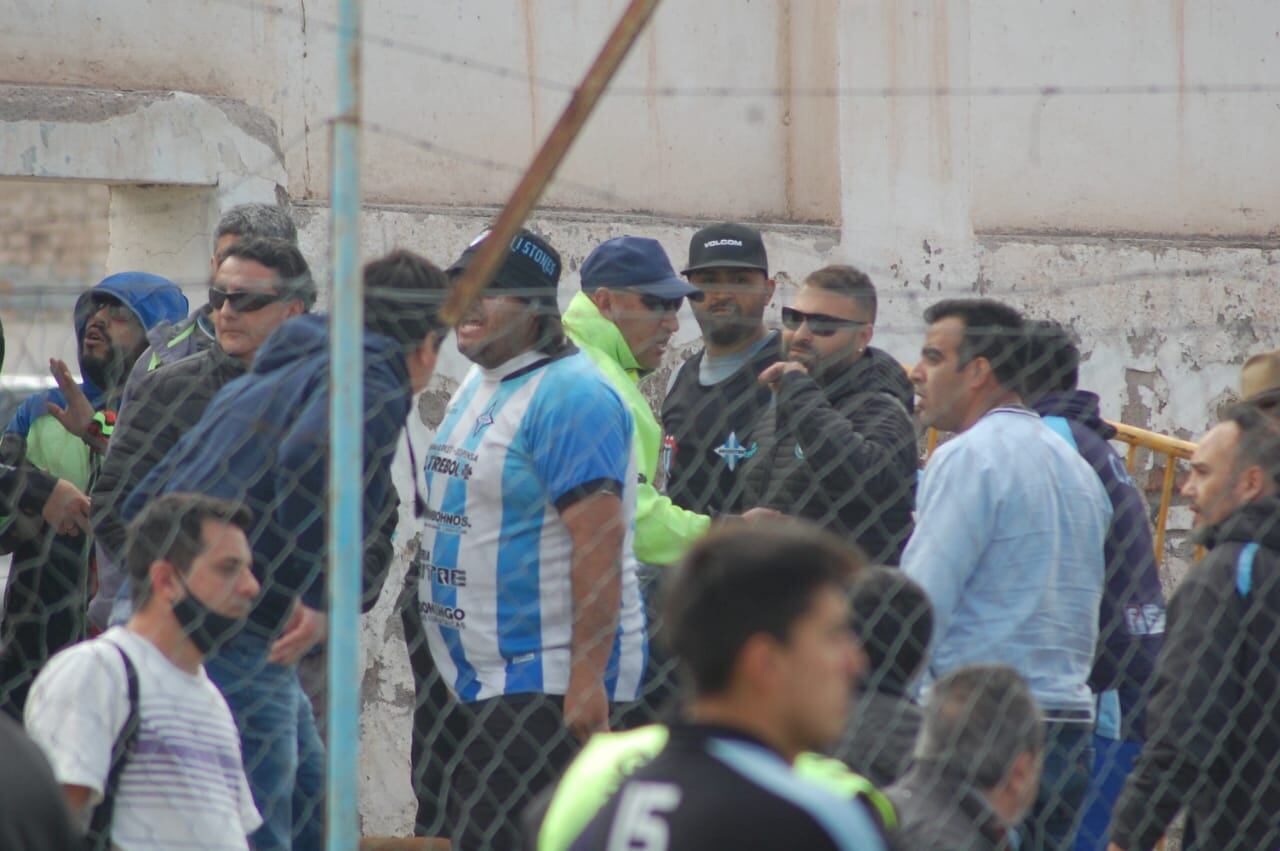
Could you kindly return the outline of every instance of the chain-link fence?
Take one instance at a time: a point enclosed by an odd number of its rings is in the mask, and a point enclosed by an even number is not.
[[[802,518],[861,550],[868,565],[852,587],[851,623],[864,654],[834,728],[824,735],[804,689],[764,690],[784,731],[868,781],[855,795],[891,839],[926,848],[956,819],[1003,842],[1016,830],[1027,847],[1150,847],[1187,809],[1195,847],[1262,847],[1274,837],[1274,649],[1269,552],[1276,426],[1259,407],[1229,411],[1201,447],[1106,420],[1097,397],[1080,387],[1081,349],[1069,329],[981,301],[944,302],[920,318],[918,363],[872,345],[880,301],[871,280],[852,267],[825,267],[778,299],[765,266],[732,266],[731,245],[698,262],[708,243],[729,239],[714,228],[694,236],[685,278],[668,269],[650,290],[595,277],[618,261],[662,263],[656,241],[607,241],[580,272],[581,289],[562,308],[553,296],[561,260],[551,244],[528,232],[510,254],[506,275],[458,327],[445,355],[474,365],[427,411],[410,403],[437,364],[431,317],[446,281],[405,255],[370,273],[372,299],[406,288],[425,291],[375,323],[366,347],[365,606],[395,610],[412,670],[412,733],[404,764],[416,803],[411,832],[464,847],[568,847],[565,825],[587,830],[596,809],[576,806],[584,790],[607,817],[608,790],[662,751],[665,733],[565,775],[590,732],[681,729],[705,710],[708,694],[691,691],[667,643],[662,596],[686,551],[707,535],[770,529],[780,515]],[[113,792],[120,843],[212,842],[233,823],[259,847],[320,847],[323,830],[323,652],[327,333],[303,259],[288,240],[236,235],[221,246],[206,300],[191,316],[176,286],[146,277],[107,280],[71,305],[80,376],[20,407],[6,436],[9,573],[4,619],[4,704],[46,749],[63,784]],[[201,492],[240,505],[255,579],[252,593],[201,573],[207,528],[187,550],[154,531],[131,543],[124,528],[162,493]],[[1164,530],[1185,461],[1183,490],[1208,553],[1166,613]],[[48,515],[43,471],[93,497],[91,535],[73,534],[74,510]],[[703,338],[693,355],[655,381],[686,297]],[[9,320],[9,350],[45,346],[35,324]],[[213,686],[182,678],[187,634]],[[1003,736],[1026,720],[1016,689],[1034,699],[1040,732]],[[118,781],[108,787],[113,743],[129,744]],[[1035,784],[1019,780],[1020,753],[1032,753]],[[1003,668],[975,681],[971,665],[1005,664]]]
[[[364,697],[363,812],[369,848],[537,848],[794,847],[819,834],[837,848],[1153,848],[1280,848],[1280,741],[1274,525],[1280,436],[1270,414],[1280,381],[1271,360],[1251,361],[1240,392],[1253,406],[1223,410],[1243,358],[1278,343],[1269,241],[1135,257],[1043,240],[1022,258],[989,233],[978,260],[923,243],[923,259],[863,263],[834,227],[657,224],[627,217],[626,226],[659,239],[615,238],[622,221],[549,216],[511,242],[495,282],[452,330],[437,321],[442,296],[465,270],[487,215],[372,212],[364,347],[363,602],[368,665],[361,682],[327,682],[326,651],[329,411],[328,239],[319,205],[239,207],[188,241],[210,247],[210,272],[175,281],[136,272],[99,279],[109,239],[106,189],[39,202],[38,183],[17,192],[0,268],[9,367],[0,382],[0,551],[8,558],[0,633],[0,705],[40,747],[75,821],[97,846],[319,848],[325,843],[325,738],[359,728],[326,729],[329,692]],[[796,101],[1036,102],[1030,139],[1038,165],[1045,106],[1091,99],[1177,99],[1180,123],[1189,102],[1274,96],[1274,83],[1188,83],[1180,63],[1179,83],[844,85],[662,83],[615,86],[610,95],[642,102],[762,103],[790,128]],[[364,39],[372,50],[528,88],[535,129],[537,97],[572,94],[566,80],[376,31]],[[468,173],[523,174],[497,147],[461,148],[383,117],[362,125],[368,138]],[[820,559],[818,529],[836,537],[843,566],[836,627],[814,638],[823,599],[799,578]],[[249,0],[217,0],[224,12],[334,36],[343,28],[306,10]],[[794,163],[816,154],[787,133],[784,207],[795,218],[837,219],[831,199],[796,202]],[[619,211],[645,207],[613,181],[557,180],[570,201]],[[290,117],[292,129],[238,179],[244,186],[303,150],[321,125]],[[745,742],[790,764],[754,773],[721,752]],[[179,213],[177,195],[124,211],[158,219]],[[836,797],[835,822],[813,816],[812,795]],[[413,245],[441,267],[385,251]]]

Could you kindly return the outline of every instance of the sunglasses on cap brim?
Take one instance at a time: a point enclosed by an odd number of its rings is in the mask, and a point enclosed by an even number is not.
[[[817,336],[824,337],[831,336],[843,329],[864,326],[870,323],[863,321],[843,318],[817,313],[806,313],[790,307],[784,307],[781,312],[783,325],[787,330],[794,331],[798,330],[802,324],[807,323],[811,333]]]

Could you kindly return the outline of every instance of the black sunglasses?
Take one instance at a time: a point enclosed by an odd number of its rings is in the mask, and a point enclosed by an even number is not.
[[[109,319],[122,322],[127,322],[136,318],[132,310],[112,297],[108,296],[94,296],[91,300],[91,308],[90,317],[101,311],[105,310]]]
[[[848,319],[817,313],[807,313],[788,307],[783,307],[781,313],[783,325],[787,330],[794,331],[798,330],[803,323],[807,322],[810,330],[815,336],[826,337],[831,336],[841,329],[862,326],[870,324],[864,321]]]
[[[271,304],[283,301],[288,297],[284,294],[272,293],[259,293],[246,291],[230,292],[216,288],[210,287],[208,291],[208,297],[209,303],[215,311],[221,309],[225,303],[229,303],[233,310],[238,313],[254,312],[262,309]]]
[[[639,294],[640,301],[645,308],[651,312],[658,313],[673,313],[678,312],[684,297],[679,297],[672,299],[665,299],[655,295],[647,294]]]

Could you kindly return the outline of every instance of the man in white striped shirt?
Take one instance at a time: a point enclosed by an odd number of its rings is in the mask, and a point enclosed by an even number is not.
[[[48,758],[74,815],[89,835],[91,847],[139,851],[186,849],[248,849],[247,835],[262,823],[244,774],[239,736],[227,704],[202,667],[204,654],[242,627],[258,591],[245,530],[251,519],[246,511],[219,500],[188,494],[170,494],[151,502],[131,525],[126,554],[136,612],[127,624],[57,654],[36,679],[24,712],[28,732]]]
[[[475,365],[451,400],[423,464],[428,493],[419,553],[413,565],[418,583],[417,606],[436,667],[464,707],[467,727],[450,793],[455,848],[515,848],[520,841],[516,819],[525,804],[569,762],[579,740],[607,727],[611,703],[635,700],[646,661],[645,625],[632,548],[637,472],[631,451],[632,418],[617,393],[597,368],[564,337],[555,298],[561,260],[552,247],[531,232],[523,230],[512,242],[494,284],[456,327],[459,350]],[[457,275],[473,259],[478,239],[448,272]]]

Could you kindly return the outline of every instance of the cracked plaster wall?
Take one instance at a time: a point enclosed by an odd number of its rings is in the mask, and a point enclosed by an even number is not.
[[[1104,414],[1143,427],[1194,439],[1212,421],[1216,408],[1236,395],[1239,367],[1249,352],[1280,347],[1280,250],[1171,240],[1034,239],[980,239],[963,258],[929,243],[885,266],[869,264],[882,302],[875,342],[902,361],[911,363],[922,341],[922,308],[943,297],[986,294],[1003,298],[1035,317],[1051,317],[1068,324],[1079,337],[1084,358],[1081,384],[1101,395]],[[413,810],[407,768],[412,685],[395,606],[412,540],[413,518],[407,506],[402,512],[395,567],[377,607],[363,621],[364,669],[361,811],[366,831],[382,833],[407,830]],[[445,265],[484,227],[492,211],[368,208],[361,240],[366,259],[398,245],[417,251]],[[581,262],[594,245],[614,235],[629,234],[656,237],[677,264],[685,257],[695,222],[548,212],[532,223],[563,253],[566,271],[560,292],[563,305],[576,289]],[[842,247],[837,229],[781,225],[763,227],[779,288],[768,314],[773,322],[807,272],[830,262],[861,262],[859,254]],[[445,344],[438,374],[411,417],[411,434],[421,456],[449,396],[469,366],[449,341]],[[323,276],[327,268],[328,214],[322,205],[296,207],[303,248]],[[686,307],[680,315],[681,327],[666,366],[647,381],[650,398],[658,398],[670,369],[697,347],[697,327]],[[1184,539],[1189,517],[1175,509],[1170,522],[1170,572],[1175,577],[1184,571],[1190,548]],[[1143,457],[1139,478],[1156,501],[1160,469]],[[412,493],[407,455],[402,447],[395,465],[400,494]],[[962,277],[952,269],[974,270],[972,277]]]

